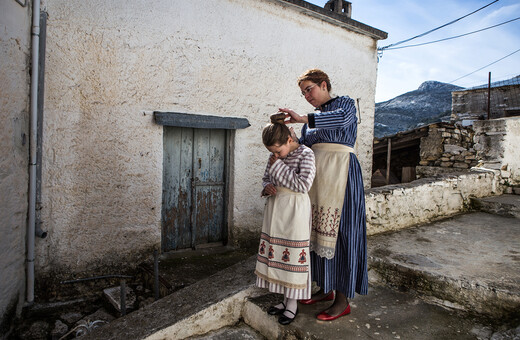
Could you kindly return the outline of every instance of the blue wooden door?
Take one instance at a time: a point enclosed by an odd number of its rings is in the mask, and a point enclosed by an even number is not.
[[[225,224],[226,156],[226,130],[216,129],[200,129],[164,126],[163,195],[162,218],[162,246],[164,251],[193,248],[206,244],[224,241]]]

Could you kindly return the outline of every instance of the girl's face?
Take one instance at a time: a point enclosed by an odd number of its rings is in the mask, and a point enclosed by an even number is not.
[[[276,144],[272,146],[266,146],[267,149],[271,152],[278,158],[283,159],[287,157],[288,153],[292,151],[291,148],[290,143],[292,140],[290,136],[288,140],[285,144],[282,145]]]
[[[300,83],[300,87],[302,94],[309,103],[314,107],[318,107],[325,103],[331,99],[330,95],[328,91],[326,82],[324,81],[320,84],[314,83],[308,80],[307,80]]]

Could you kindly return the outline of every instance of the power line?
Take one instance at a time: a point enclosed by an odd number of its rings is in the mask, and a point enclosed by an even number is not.
[[[481,29],[463,34],[451,37],[441,39],[429,42],[411,45],[407,45],[399,47],[388,48],[385,50],[390,50],[401,49],[410,47],[414,47],[426,45],[444,41],[453,39],[469,35],[487,30],[496,27],[515,21],[520,19],[520,17],[517,17],[517,18],[491,26]]]
[[[449,82],[450,83],[454,83],[454,82],[466,77],[487,67],[492,65],[514,54],[520,51],[520,49],[517,50],[493,62],[474,71],[456,79]]]
[[[450,22],[433,29],[408,39],[392,44],[379,48],[377,50],[382,51],[389,48],[390,47],[398,45],[426,35],[435,31],[441,28],[445,27],[454,23],[477,12],[499,1],[500,0],[496,0],[492,2],[468,14],[461,17]]]

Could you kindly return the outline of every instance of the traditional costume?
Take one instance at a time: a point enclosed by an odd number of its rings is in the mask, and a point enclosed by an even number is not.
[[[307,193],[311,187],[315,174],[314,152],[304,145],[300,145],[297,149],[289,153],[285,159],[278,159],[271,165],[267,165],[263,179],[263,186],[273,184],[277,191],[276,195],[268,197],[264,209],[264,217],[255,273],[257,277],[257,287],[268,288],[271,292],[283,294],[289,299],[308,299],[311,295],[310,254],[309,250],[311,221],[311,206],[309,197]]]
[[[311,266],[312,278],[325,293],[336,289],[352,299],[355,294],[367,294],[368,286],[366,243],[366,220],[364,192],[361,168],[357,158],[353,151],[357,135],[357,120],[354,100],[346,96],[331,99],[320,107],[320,111],[308,115],[308,124],[303,125],[300,143],[312,148],[316,157],[316,177],[310,193],[313,210],[313,228],[311,238]]]

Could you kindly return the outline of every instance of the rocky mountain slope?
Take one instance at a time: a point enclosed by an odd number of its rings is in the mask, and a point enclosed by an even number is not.
[[[462,88],[451,84],[434,81],[426,81],[420,85],[418,89],[398,96],[388,101],[376,103],[375,116],[375,129],[374,133],[375,137],[381,137],[391,135],[398,132],[410,130],[422,125],[443,121],[449,121],[451,112],[451,105],[452,101],[451,92],[462,89]]]

